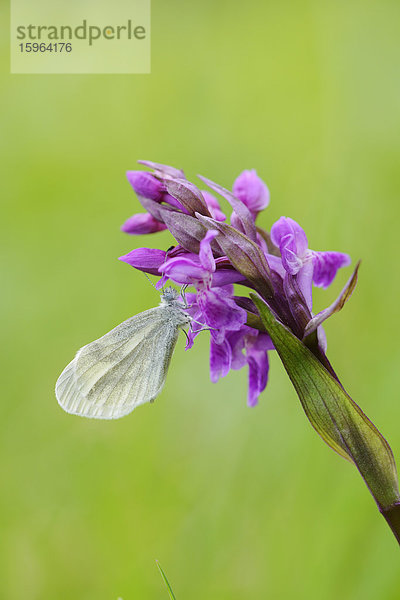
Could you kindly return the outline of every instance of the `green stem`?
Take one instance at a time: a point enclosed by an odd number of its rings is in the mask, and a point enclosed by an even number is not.
[[[400,502],[398,502],[387,508],[381,508],[380,511],[384,517],[391,529],[400,546]]]

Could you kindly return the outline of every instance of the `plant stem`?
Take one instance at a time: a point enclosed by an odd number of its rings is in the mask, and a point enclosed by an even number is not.
[[[400,546],[400,502],[398,502],[387,508],[381,508],[380,511],[384,517],[391,529]]]

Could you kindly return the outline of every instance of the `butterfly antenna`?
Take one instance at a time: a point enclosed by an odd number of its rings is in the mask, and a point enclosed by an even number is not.
[[[207,327],[207,324],[203,323],[200,322],[194,319],[191,319],[191,323],[195,323],[203,327],[203,329],[197,331],[209,331],[213,330],[217,331],[219,329],[217,328],[211,327]]]
[[[147,274],[148,273],[143,272],[143,273],[154,289],[157,289],[155,284],[152,281]]]
[[[163,294],[165,293],[164,282],[169,278],[164,276],[166,275],[163,272],[162,277],[162,283],[161,287]],[[168,256],[169,252],[175,248],[175,246],[170,246],[166,251],[163,265],[168,259]]]
[[[183,300],[184,306],[184,308],[189,308],[186,297],[186,293],[185,293],[188,286],[188,284],[185,284],[181,287],[180,294]]]

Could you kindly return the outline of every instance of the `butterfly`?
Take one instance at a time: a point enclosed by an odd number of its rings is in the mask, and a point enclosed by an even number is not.
[[[138,406],[144,403],[153,401],[160,392],[164,384],[172,355],[178,338],[179,330],[191,324],[191,318],[179,300],[179,294],[174,288],[166,288],[161,297],[161,301],[159,306],[138,314],[125,321],[100,338],[80,349],[58,378],[55,391],[58,402],[66,412],[91,418],[106,419],[115,419],[125,416]]]

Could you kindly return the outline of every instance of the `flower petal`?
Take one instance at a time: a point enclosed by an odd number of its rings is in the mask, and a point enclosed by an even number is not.
[[[280,275],[282,279],[286,276],[286,271],[282,263],[282,258],[271,254],[264,254],[268,264],[271,271],[274,271]]]
[[[120,260],[129,264],[140,271],[155,275],[160,275],[158,270],[165,260],[166,252],[158,249],[142,248],[138,248],[119,258]]]
[[[175,198],[168,193],[166,191],[162,196],[162,202],[163,202],[189,215],[189,211]]]
[[[245,340],[245,336],[250,329],[246,326],[244,326],[238,331],[232,332],[228,332],[226,338],[230,344],[231,350],[232,355],[231,368],[235,370],[240,370],[247,363],[246,358],[243,352],[244,348]]]
[[[231,362],[231,348],[227,340],[223,339],[220,343],[216,343],[212,336],[210,339],[210,377],[212,382],[216,383],[220,377],[225,377],[229,373]]]
[[[312,308],[312,284],[313,274],[314,268],[311,260],[307,260],[296,276],[297,281],[300,289],[305,299],[307,307],[311,312]]]
[[[258,402],[258,398],[260,394],[266,387],[268,379],[269,363],[267,351],[258,349],[256,345],[249,343],[246,349],[246,356],[249,368],[249,377],[248,398],[247,405],[253,408]]]
[[[197,302],[203,314],[204,321],[211,330],[211,335],[217,343],[222,343],[226,331],[237,331],[245,324],[247,317],[246,311],[238,306],[232,297],[232,293],[224,288],[213,288],[200,290],[197,295]]]
[[[229,284],[238,283],[242,283],[246,281],[245,277],[240,273],[233,268],[220,268],[219,270],[217,266],[217,270],[213,273],[211,287],[218,287],[225,286]]]
[[[188,253],[187,255],[168,259],[159,267],[158,271],[176,283],[181,284],[192,284],[194,285],[201,284],[210,280],[210,272],[202,266],[197,255]]]
[[[218,231],[214,230],[208,230],[202,241],[200,243],[199,258],[200,262],[204,268],[210,273],[214,272],[216,268],[215,261],[211,247],[211,241],[218,235]]]
[[[316,286],[327,288],[332,282],[336,275],[338,269],[345,266],[348,266],[351,262],[349,255],[338,252],[317,252],[313,251],[312,256],[314,267],[313,281]]]

